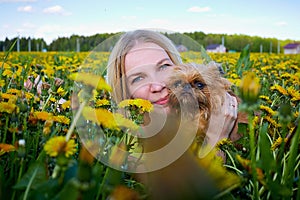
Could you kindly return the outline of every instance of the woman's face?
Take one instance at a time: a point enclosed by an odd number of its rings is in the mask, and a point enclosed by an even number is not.
[[[168,92],[165,84],[169,77],[172,72],[174,64],[164,49],[157,45],[153,43],[140,43],[133,47],[128,53],[125,58],[125,69],[127,84],[131,98],[140,98],[148,100],[153,104],[158,107],[168,111]]]

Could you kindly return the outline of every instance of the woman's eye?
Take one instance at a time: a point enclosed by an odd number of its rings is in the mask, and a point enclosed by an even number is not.
[[[169,64],[164,64],[160,66],[159,69],[162,70],[166,69],[168,67],[172,65]]]
[[[135,78],[131,81],[132,84],[137,82],[143,79],[141,76],[139,76]]]

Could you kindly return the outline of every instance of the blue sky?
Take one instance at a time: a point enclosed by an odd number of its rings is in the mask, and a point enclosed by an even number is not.
[[[0,40],[4,40],[6,37],[11,38],[18,36],[25,37],[44,38],[48,44],[53,40],[59,37],[75,34],[88,36],[98,33],[112,33],[122,31],[126,31],[141,28],[149,28],[162,29],[179,32],[187,32],[202,31],[206,33],[245,34],[250,36],[273,37],[284,40],[285,39],[300,40],[300,0],[254,0],[250,1],[234,0],[0,0]]]

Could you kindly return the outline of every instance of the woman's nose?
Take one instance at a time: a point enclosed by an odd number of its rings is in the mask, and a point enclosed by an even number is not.
[[[159,92],[163,90],[166,86],[165,83],[151,83],[150,86],[150,91],[153,92]]]

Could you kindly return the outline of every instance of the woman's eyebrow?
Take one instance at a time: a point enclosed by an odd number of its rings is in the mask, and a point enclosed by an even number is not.
[[[141,75],[143,73],[141,72],[138,72],[131,74],[125,77],[128,79],[132,78],[132,77]]]
[[[160,66],[162,63],[166,61],[170,61],[170,58],[163,58],[163,59],[157,62],[156,66]]]

